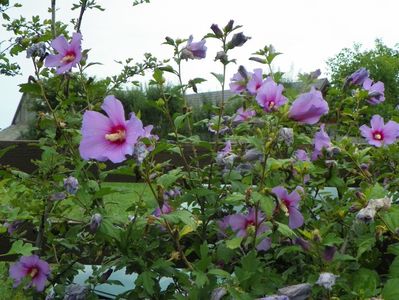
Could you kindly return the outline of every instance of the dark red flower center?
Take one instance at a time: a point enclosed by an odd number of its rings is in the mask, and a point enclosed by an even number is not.
[[[245,223],[245,228],[248,228],[250,226],[254,226],[255,228],[256,223],[255,225],[255,220],[249,219],[249,220],[247,219]]]
[[[117,125],[112,128],[109,133],[105,135],[105,139],[113,143],[120,144],[124,143],[126,139],[126,129],[125,127],[121,125]]]
[[[384,139],[384,135],[382,131],[375,131],[371,134],[373,135],[373,139],[380,141],[382,141]]]
[[[269,101],[269,105],[268,103],[269,108],[273,108],[275,105],[275,101]]]
[[[34,278],[39,274],[39,271],[37,267],[33,267],[29,269],[27,274],[33,279]]]
[[[73,51],[68,51],[66,54],[61,60],[62,63],[69,63],[73,61],[76,57],[76,53]]]

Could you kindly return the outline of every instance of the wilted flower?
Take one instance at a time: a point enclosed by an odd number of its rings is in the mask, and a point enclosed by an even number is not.
[[[366,78],[363,84],[363,88],[369,92],[367,102],[373,105],[375,105],[384,102],[385,99],[384,94],[384,83],[380,81],[373,83],[372,79]]]
[[[191,59],[202,59],[206,57],[206,52],[207,48],[205,45],[206,41],[204,40],[199,41],[201,42],[193,42],[193,37],[191,34],[188,40],[186,47],[182,50],[181,54],[181,58],[186,60]]]
[[[307,93],[302,94],[293,102],[289,112],[289,117],[292,119],[301,123],[310,124],[315,124],[320,120],[321,116],[327,114],[329,110],[328,104],[323,98],[321,92],[316,90],[312,87],[311,91]]]
[[[96,111],[86,111],[83,116],[82,133],[82,139],[79,148],[81,157],[86,160],[93,159],[104,161],[108,159],[114,163],[118,163],[124,161],[127,155],[132,155],[134,150],[134,146],[139,138],[144,134],[143,123],[132,114],[129,120],[125,120],[124,108],[121,102],[113,96],[107,96],[101,108],[107,113],[108,117]]]
[[[169,200],[171,198],[175,198],[181,196],[181,189],[176,187],[176,188],[164,192],[163,197],[164,200]]]
[[[385,125],[383,118],[378,115],[374,115],[371,120],[371,128],[366,125],[361,125],[360,129],[362,136],[366,138],[369,144],[378,147],[385,145],[393,144],[396,140],[399,135],[399,124],[394,121],[388,121]]]
[[[317,69],[309,74],[310,79],[315,80],[321,75],[321,73],[320,69]]]
[[[237,237],[247,237],[257,226],[256,237],[264,233],[270,229],[262,222],[265,220],[265,217],[259,210],[256,214],[256,209],[250,208],[247,215],[239,214],[230,215],[227,220],[228,220],[228,224],[235,233],[236,233]],[[269,249],[271,245],[271,241],[269,238],[265,238],[257,245],[256,249],[260,251],[261,250],[265,251]]]
[[[251,38],[244,35],[243,32],[238,33],[234,34],[231,40],[232,41],[229,41],[227,45],[228,49],[232,49],[236,47],[239,47],[245,44],[247,40],[248,40]]]
[[[238,94],[245,91],[246,89],[247,83],[251,75],[247,72],[243,66],[239,66],[239,71],[235,74],[233,76],[230,80],[231,80],[230,84],[229,84],[231,92]]]
[[[66,287],[65,290],[64,300],[84,300],[87,298],[87,294],[89,290],[88,286],[85,286],[78,284],[73,283],[75,284],[71,284]]]
[[[256,100],[258,103],[266,112],[270,112],[275,110],[279,107],[285,104],[288,100],[281,94],[284,88],[282,84],[277,85],[269,76],[259,89],[257,93]]]
[[[380,210],[387,210],[391,207],[392,201],[392,199],[388,197],[384,197],[384,198],[375,199],[371,199],[368,203],[366,207],[363,208],[357,213],[356,218],[361,221],[367,223],[374,220],[375,214]]]
[[[46,47],[45,43],[41,42],[39,43],[34,44],[26,50],[26,58],[37,57],[42,58],[46,53]]]
[[[44,290],[46,281],[50,273],[50,268],[49,264],[45,261],[40,259],[37,255],[32,255],[30,256],[25,256],[21,257],[19,261],[14,264],[10,267],[9,272],[10,277],[14,280],[14,287],[17,287],[25,277],[29,277],[30,282],[27,286],[27,288],[35,286],[37,291],[40,292]]]
[[[216,55],[215,60],[216,61],[220,60],[223,64],[227,64],[229,61],[228,62],[228,57],[226,53],[223,51],[218,51]]]
[[[345,82],[345,86],[351,85],[356,85],[361,86],[368,77],[369,76],[369,72],[365,68],[361,68],[359,69],[349,76],[347,78]]]
[[[78,180],[74,177],[72,176],[68,176],[70,177],[65,178],[63,182],[65,190],[70,194],[76,194],[77,190],[78,190],[79,184]]]
[[[257,300],[290,300],[288,296],[282,295],[269,295],[271,296],[267,296],[260,298],[255,299]]]
[[[93,233],[97,231],[97,230],[100,226],[102,222],[102,215],[98,213],[96,213],[91,217],[90,226],[90,231]]]
[[[64,200],[67,196],[68,195],[64,192],[59,192],[52,194],[49,198],[49,200],[53,201],[57,201]]]
[[[237,109],[235,118],[232,120],[235,122],[242,122],[246,121],[252,117],[256,115],[256,113],[254,110],[250,109],[245,109],[242,107],[241,107]]]
[[[161,208],[159,207],[156,208],[152,214],[156,217],[159,217],[164,214],[168,214],[172,212],[173,210],[173,208],[169,205],[168,201],[164,201]]]
[[[312,289],[311,285],[307,283],[303,283],[301,284],[293,285],[281,288],[278,290],[279,294],[286,296],[290,299],[301,300],[305,300],[309,298],[311,293],[311,289]]]
[[[141,138],[145,138],[149,140],[151,143],[155,143],[159,139],[158,135],[154,134],[151,133],[152,129],[153,129],[153,125],[149,125],[144,127],[144,133],[141,137]],[[147,147],[148,152],[149,151],[152,151],[154,148],[153,144]]]
[[[148,148],[143,142],[140,141],[135,145],[134,150],[132,155],[133,155],[138,165],[141,165],[149,153]]]
[[[279,136],[278,136],[281,141],[282,141],[288,146],[292,145],[292,144],[294,140],[294,133],[293,128],[288,128],[284,127],[279,130]]]
[[[221,298],[227,294],[227,290],[223,287],[217,287],[219,288],[215,288],[212,292],[211,296],[211,300],[218,300],[223,299]]]
[[[252,94],[252,95],[256,95],[263,82],[262,69],[255,69],[250,78],[247,84],[247,88],[248,92]]]
[[[263,160],[263,156],[264,157],[262,152],[256,149],[248,149],[244,154],[242,158],[245,161],[259,161]]]
[[[324,272],[320,274],[318,279],[315,283],[325,288],[326,289],[331,290],[332,288],[335,284],[336,278],[340,277],[338,276],[328,272]]]
[[[289,226],[291,229],[295,229],[303,225],[304,219],[299,209],[299,202],[301,199],[301,197],[297,191],[298,189],[302,189],[301,187],[297,187],[297,189],[293,191],[289,194],[285,188],[281,186],[274,187],[272,191],[279,199],[281,202],[281,206],[284,211],[289,218]]]
[[[59,36],[51,42],[51,46],[59,53],[54,55],[51,54],[46,57],[45,64],[46,67],[57,67],[56,74],[62,74],[69,71],[79,63],[82,58],[81,41],[82,37],[80,33],[74,33],[70,44],[69,45],[64,36]]]
[[[233,165],[234,161],[237,156],[232,152],[231,141],[227,141],[224,148],[220,151],[217,154],[216,161],[219,165],[223,165],[229,167],[230,167]]]

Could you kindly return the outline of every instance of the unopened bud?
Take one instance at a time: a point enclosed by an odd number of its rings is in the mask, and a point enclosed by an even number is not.
[[[221,38],[219,37],[223,37],[223,33],[220,28],[219,28],[217,24],[212,24],[211,28],[214,33],[216,37]]]

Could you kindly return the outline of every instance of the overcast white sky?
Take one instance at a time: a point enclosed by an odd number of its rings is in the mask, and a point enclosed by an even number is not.
[[[376,38],[382,38],[387,45],[392,47],[399,42],[398,30],[399,20],[397,16],[399,9],[399,2],[395,0],[273,0],[249,0],[245,1],[231,0],[153,0],[148,4],[132,7],[133,0],[97,0],[106,9],[104,13],[96,10],[87,11],[82,26],[83,48],[91,48],[89,60],[103,62],[103,66],[95,66],[89,71],[90,75],[101,77],[117,74],[121,67],[113,61],[131,57],[139,62],[145,52],[150,52],[162,60],[171,56],[171,48],[161,44],[166,36],[186,38],[193,33],[195,42],[208,32],[211,24],[216,23],[222,27],[231,19],[244,26],[242,30],[245,34],[252,37],[243,47],[233,51],[231,56],[237,58],[237,67],[230,64],[229,79],[241,63],[249,70],[261,65],[247,60],[251,54],[267,44],[273,44],[277,51],[285,53],[274,60],[276,68],[294,75],[298,72],[308,72],[320,68],[326,77],[326,60],[336,54],[344,47],[352,47],[354,42],[359,42],[366,48],[372,47]],[[21,64],[23,75],[11,78],[0,77],[1,104],[0,117],[0,128],[5,128],[10,124],[21,96],[18,91],[18,84],[25,82],[32,71],[31,62],[22,54],[14,60]],[[208,50],[206,60],[186,62],[183,67],[184,78],[202,77],[209,80],[198,89],[202,91],[218,90],[217,81],[208,73],[213,72],[221,73],[220,64],[213,62],[216,52],[220,50],[215,40],[207,40]],[[25,7],[9,11],[12,16],[24,16],[39,15],[45,18],[50,17],[47,10],[51,0],[19,0]],[[79,0],[57,0],[57,18],[66,21],[77,16],[78,11],[70,11],[71,5]],[[8,38],[8,34],[0,27],[0,40]]]

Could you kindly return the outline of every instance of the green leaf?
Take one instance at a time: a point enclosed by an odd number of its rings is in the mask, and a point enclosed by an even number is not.
[[[191,113],[192,112],[188,112],[188,113],[175,117],[174,122],[175,127],[178,129],[180,129],[184,123],[184,122],[186,119]]]
[[[211,72],[212,75],[218,80],[220,84],[223,84],[224,82],[224,78],[222,74],[218,74],[218,73]]]
[[[367,269],[365,268],[360,268],[353,276],[353,289],[358,295],[362,296],[362,300],[364,298],[368,298],[374,296],[378,293],[377,287],[379,286],[380,281],[378,273],[376,271]]]
[[[170,171],[170,172],[161,176],[157,179],[157,184],[162,186],[165,189],[167,189],[173,184],[180,178],[183,176],[182,170],[181,168],[177,168]]]
[[[262,210],[265,214],[267,218],[268,217],[272,216],[273,212],[275,208],[275,202],[273,198],[269,196],[263,195],[257,192],[253,192],[252,194],[252,198],[254,202],[254,203],[259,202]]]
[[[239,247],[240,247],[241,243],[243,239],[242,237],[235,237],[229,240],[226,240],[226,244],[227,248],[231,249],[235,249]]]
[[[18,240],[13,243],[11,248],[8,252],[8,253],[2,255],[2,256],[14,254],[20,254],[24,256],[28,256],[32,254],[32,252],[38,249],[37,247],[33,247],[32,245],[28,243],[24,244],[23,241],[19,240]]]
[[[165,80],[163,76],[163,71],[160,69],[158,68],[154,70],[153,77],[156,83],[161,84],[162,84],[166,81]]]
[[[231,277],[230,273],[227,272],[221,269],[212,269],[208,271],[208,273],[216,276],[222,277],[227,279]]]
[[[391,264],[389,271],[389,274],[391,278],[399,278],[399,255],[398,257],[397,255]]]
[[[142,285],[147,293],[151,295],[155,294],[154,293],[154,287],[155,283],[154,278],[155,278],[155,274],[149,271],[144,271],[146,272],[141,273],[136,280],[136,284],[138,285]]]
[[[236,192],[227,196],[224,200],[225,203],[233,205],[238,205],[242,204],[245,199],[245,195],[241,193],[236,193]]]
[[[357,256],[357,258],[360,258],[362,254],[366,252],[367,251],[371,250],[372,248],[375,244],[375,239],[374,237],[370,237],[370,238],[363,239],[358,245]]]
[[[296,237],[296,235],[294,231],[288,227],[288,225],[282,223],[276,222],[278,225],[278,229],[277,227],[278,232],[279,232],[284,236],[292,238]]]
[[[399,299],[399,278],[395,278],[387,281],[384,287],[382,292],[382,296],[384,300],[395,300]]]

